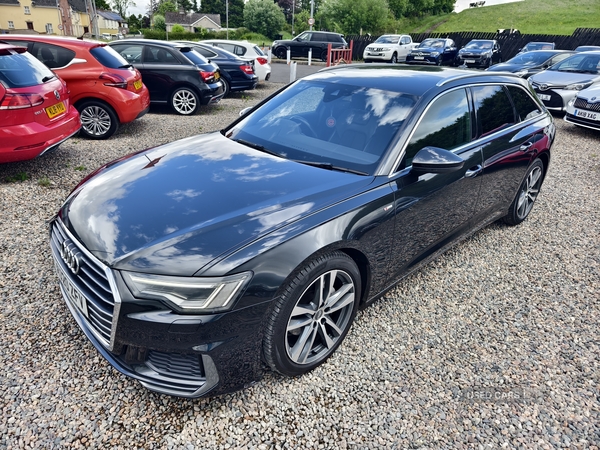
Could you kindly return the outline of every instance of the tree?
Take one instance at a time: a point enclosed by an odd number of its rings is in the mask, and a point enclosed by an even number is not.
[[[244,0],[229,0],[229,24],[230,28],[238,28],[244,26],[244,6],[245,8]],[[221,18],[222,24],[223,26],[226,22],[225,17],[222,14]]]
[[[178,9],[179,8],[181,9],[186,13],[194,10],[194,4],[189,0],[177,0]]]
[[[177,12],[177,7],[175,3],[167,0],[159,4],[155,13],[160,15],[165,16],[167,12]]]
[[[176,24],[172,26],[171,33],[183,33],[186,31],[184,27],[183,26],[179,24]]]
[[[273,39],[278,35],[285,23],[285,17],[280,7],[271,0],[249,0],[244,7],[244,26],[254,32],[262,34]]]
[[[335,25],[335,31],[341,32],[345,34],[358,34],[362,31],[364,33],[380,34],[384,32],[389,10],[387,0],[329,0],[322,5],[321,12],[325,18]]]
[[[222,19],[225,17],[226,11],[226,4],[225,0],[201,0],[201,12],[204,14],[220,14]]]
[[[127,20],[129,32],[134,33],[138,31],[142,28],[141,18],[142,16],[141,15],[137,16],[133,14],[132,13]]]
[[[158,30],[166,31],[166,26],[165,17],[159,14],[155,14],[153,19],[154,21],[154,28]]]
[[[111,3],[113,7],[114,12],[115,10],[124,20],[127,16],[127,10],[129,7],[133,7],[137,5],[132,1],[134,0],[111,0]]]
[[[105,1],[107,0],[95,0],[95,3],[96,9],[101,10],[109,10],[111,9],[110,5]]]

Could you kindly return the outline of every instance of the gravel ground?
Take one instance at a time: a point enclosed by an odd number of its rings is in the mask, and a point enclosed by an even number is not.
[[[52,266],[45,224],[78,181],[96,167],[125,153],[199,133],[218,129],[235,118],[239,110],[267,96],[277,85],[269,84],[251,92],[235,95],[193,117],[181,117],[160,109],[121,129],[111,140],[96,142],[74,137],[56,152],[33,161],[0,166],[0,393],[0,449],[29,448],[303,449],[432,448],[599,448],[600,444],[600,201],[600,132],[577,128],[556,118],[558,133],[550,171],[532,215],[518,228],[492,224],[404,281],[379,302],[359,313],[349,337],[329,362],[304,377],[289,379],[268,372],[262,381],[239,393],[193,401],[153,394],[116,371],[103,360],[76,325],[60,295]]]

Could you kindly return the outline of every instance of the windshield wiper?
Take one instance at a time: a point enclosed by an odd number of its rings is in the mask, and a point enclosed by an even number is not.
[[[53,79],[57,76],[55,75],[50,75],[52,76],[47,76],[43,78],[42,79],[42,83],[44,83]]]
[[[293,160],[299,163],[329,170],[337,171],[361,175],[365,176],[370,174],[365,172],[352,169],[333,165],[334,164],[323,162],[306,161],[300,160]]]
[[[122,69],[131,68],[134,66],[131,64],[127,64],[125,65],[120,66],[117,68]]]
[[[233,141],[249,147],[269,154],[274,156],[281,157],[282,157],[282,155],[276,152],[270,150],[259,144],[254,143],[243,139],[233,139]]]

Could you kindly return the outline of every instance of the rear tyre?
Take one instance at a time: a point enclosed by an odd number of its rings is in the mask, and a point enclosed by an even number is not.
[[[326,361],[339,346],[347,334],[356,314],[361,290],[361,280],[359,271],[353,260],[344,253],[335,251],[317,258],[306,264],[284,288],[283,293],[273,307],[267,323],[263,345],[265,360],[272,369],[284,375],[295,376],[308,372]]]
[[[200,102],[198,97],[196,93],[190,88],[182,87],[177,89],[171,94],[171,98],[170,102],[171,106],[175,112],[181,115],[193,115],[198,111]]]
[[[543,163],[537,158],[530,167],[520,187],[516,196],[509,209],[509,213],[502,219],[507,225],[517,225],[526,219],[530,212],[536,200],[543,181],[544,169]]]
[[[223,98],[227,97],[230,94],[231,90],[229,82],[223,77],[221,80],[223,83]]]
[[[327,50],[323,50],[320,55],[320,57],[321,61],[326,62],[327,62],[328,56],[328,52]]]
[[[89,100],[77,105],[77,110],[79,111],[82,125],[80,133],[87,138],[99,140],[108,138],[116,132],[119,126],[119,120],[117,115],[111,107],[102,101],[93,100]]]

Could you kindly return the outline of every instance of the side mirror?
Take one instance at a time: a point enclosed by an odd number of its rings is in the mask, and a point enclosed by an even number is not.
[[[415,156],[412,161],[412,172],[417,174],[434,173],[446,173],[456,171],[462,168],[464,164],[464,160],[455,154],[447,150],[441,148],[428,146],[421,149]]]

